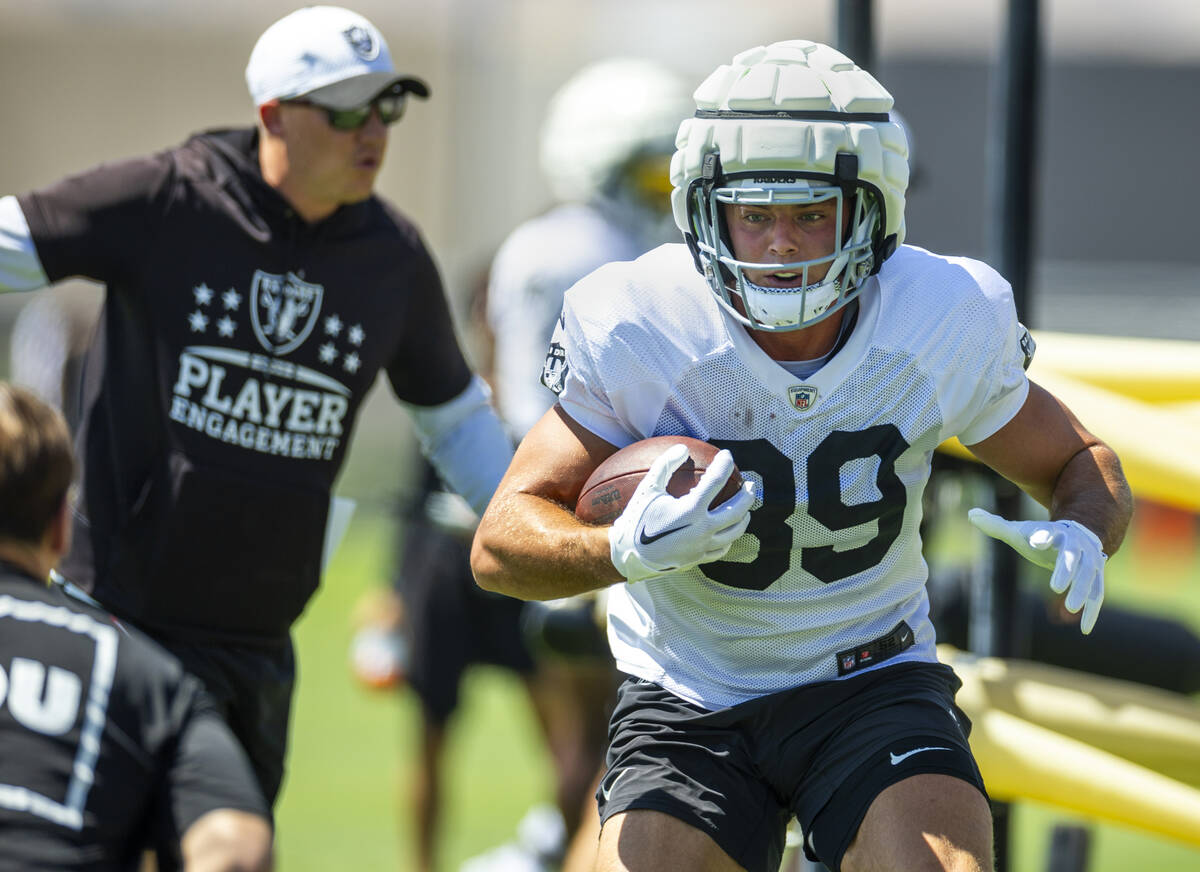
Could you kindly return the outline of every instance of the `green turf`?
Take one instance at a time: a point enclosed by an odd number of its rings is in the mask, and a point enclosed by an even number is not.
[[[411,806],[402,791],[414,766],[418,720],[411,694],[370,692],[354,684],[347,665],[352,609],[360,594],[386,579],[393,529],[384,518],[364,515],[357,520],[331,565],[322,588],[299,623],[296,633],[301,677],[294,710],[288,775],[278,807],[278,855],[280,872],[325,872],[332,870],[411,870]],[[465,859],[512,837],[517,821],[531,804],[551,798],[548,766],[519,685],[500,670],[482,669],[472,673],[464,688],[463,704],[452,728],[441,870],[452,872]],[[1111,562],[1110,599],[1160,610],[1170,608],[1200,627],[1200,561],[1193,552],[1148,564],[1147,548],[1133,542]],[[1092,872],[1126,872],[1130,869],[1181,872],[1200,869],[1200,850],[1100,824],[1094,830]],[[1013,872],[1042,872],[1052,823],[1072,819],[1056,810],[1021,804],[1014,818]]]
[[[360,594],[386,579],[392,529],[386,520],[370,517],[354,524],[330,566],[322,587],[296,629],[300,679],[293,714],[288,773],[278,807],[278,868],[284,872],[313,872],[331,870],[404,870],[412,868],[411,805],[405,790],[413,770],[418,738],[418,714],[411,693],[369,691],[353,682],[346,657],[352,633],[351,612]],[[549,762],[536,740],[536,731],[519,683],[500,670],[482,668],[471,673],[463,689],[463,703],[450,726],[442,868],[453,871],[466,859],[511,837],[522,814],[532,803],[550,800]]]

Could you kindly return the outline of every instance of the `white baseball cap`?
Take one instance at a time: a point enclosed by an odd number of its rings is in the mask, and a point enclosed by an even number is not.
[[[309,6],[300,9],[275,22],[261,35],[253,49],[246,70],[246,79],[250,94],[257,107],[270,100],[301,98],[334,109],[350,109],[364,105],[386,89],[398,94],[411,93],[424,99],[430,94],[427,84],[419,78],[396,73],[387,44],[378,29],[363,16],[344,8],[332,6]]]

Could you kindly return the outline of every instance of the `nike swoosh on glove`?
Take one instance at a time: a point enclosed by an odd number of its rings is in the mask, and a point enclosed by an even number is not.
[[[678,443],[672,446],[656,459],[636,489],[625,509],[609,529],[610,551],[613,564],[628,581],[636,582],[686,569],[722,558],[735,540],[745,532],[754,500],[753,483],[747,480],[739,492],[712,510],[708,506],[726,483],[735,466],[729,450],[719,451],[693,489],[681,497],[673,497],[665,490],[672,475],[688,457],[687,447]]]
[[[1008,521],[981,508],[972,508],[968,513],[969,521],[984,533],[1006,543],[1032,563],[1051,570],[1050,587],[1056,593],[1067,592],[1065,607],[1071,613],[1082,611],[1080,628],[1083,634],[1090,633],[1096,622],[1104,597],[1104,567],[1108,558],[1098,537],[1090,529],[1075,521]]]

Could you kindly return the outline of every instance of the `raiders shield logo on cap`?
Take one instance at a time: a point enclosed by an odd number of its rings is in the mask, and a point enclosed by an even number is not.
[[[379,46],[371,32],[362,26],[354,25],[342,32],[347,41],[356,53],[367,62],[373,60],[378,56]]]

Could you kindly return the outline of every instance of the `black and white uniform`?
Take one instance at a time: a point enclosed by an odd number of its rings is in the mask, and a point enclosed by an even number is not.
[[[90,277],[108,285],[99,331],[85,363],[83,412],[78,438],[84,473],[72,548],[61,573],[120,616],[166,642],[209,683],[256,762],[269,798],[279,787],[293,669],[289,630],[318,585],[330,495],[362,403],[380,370],[386,372],[397,397],[410,407],[424,446],[445,478],[481,511],[512,456],[511,447],[460,351],[437,270],[414,225],[378,197],[345,207],[316,224],[305,223],[259,173],[255,131],[207,132],[163,153],[99,167],[16,198],[0,198],[0,290],[29,289],[70,276]]]
[[[200,816],[219,808],[269,815],[244,752],[194,677],[187,674],[178,660],[133,629],[8,565],[0,562],[0,748],[0,868],[72,870],[137,870],[145,848],[156,848],[177,865],[180,837]]]
[[[892,781],[917,771],[945,771],[983,787],[965,741],[969,725],[953,703],[957,679],[936,661],[920,538],[921,500],[935,447],[954,435],[969,445],[993,434],[1019,411],[1028,393],[1023,336],[1007,283],[985,264],[903,246],[863,288],[853,329],[840,349],[816,371],[801,377],[769,357],[716,301],[683,245],[666,245],[629,264],[609,264],[571,288],[546,361],[546,377],[570,417],[618,448],[649,436],[683,434],[729,449],[744,478],[754,481],[757,498],[748,529],[722,560],[647,582],[614,586],[609,593],[609,642],[620,669],[629,674],[610,734],[609,771],[598,795],[603,816],[634,808],[666,810],[709,832],[729,854],[750,870],[777,866],[786,814],[796,813],[822,859],[835,870],[871,798]],[[802,711],[807,725],[774,722],[769,714]],[[752,788],[744,784],[747,771],[759,771]],[[748,749],[730,763],[731,747]],[[886,717],[875,708],[892,700]]]

